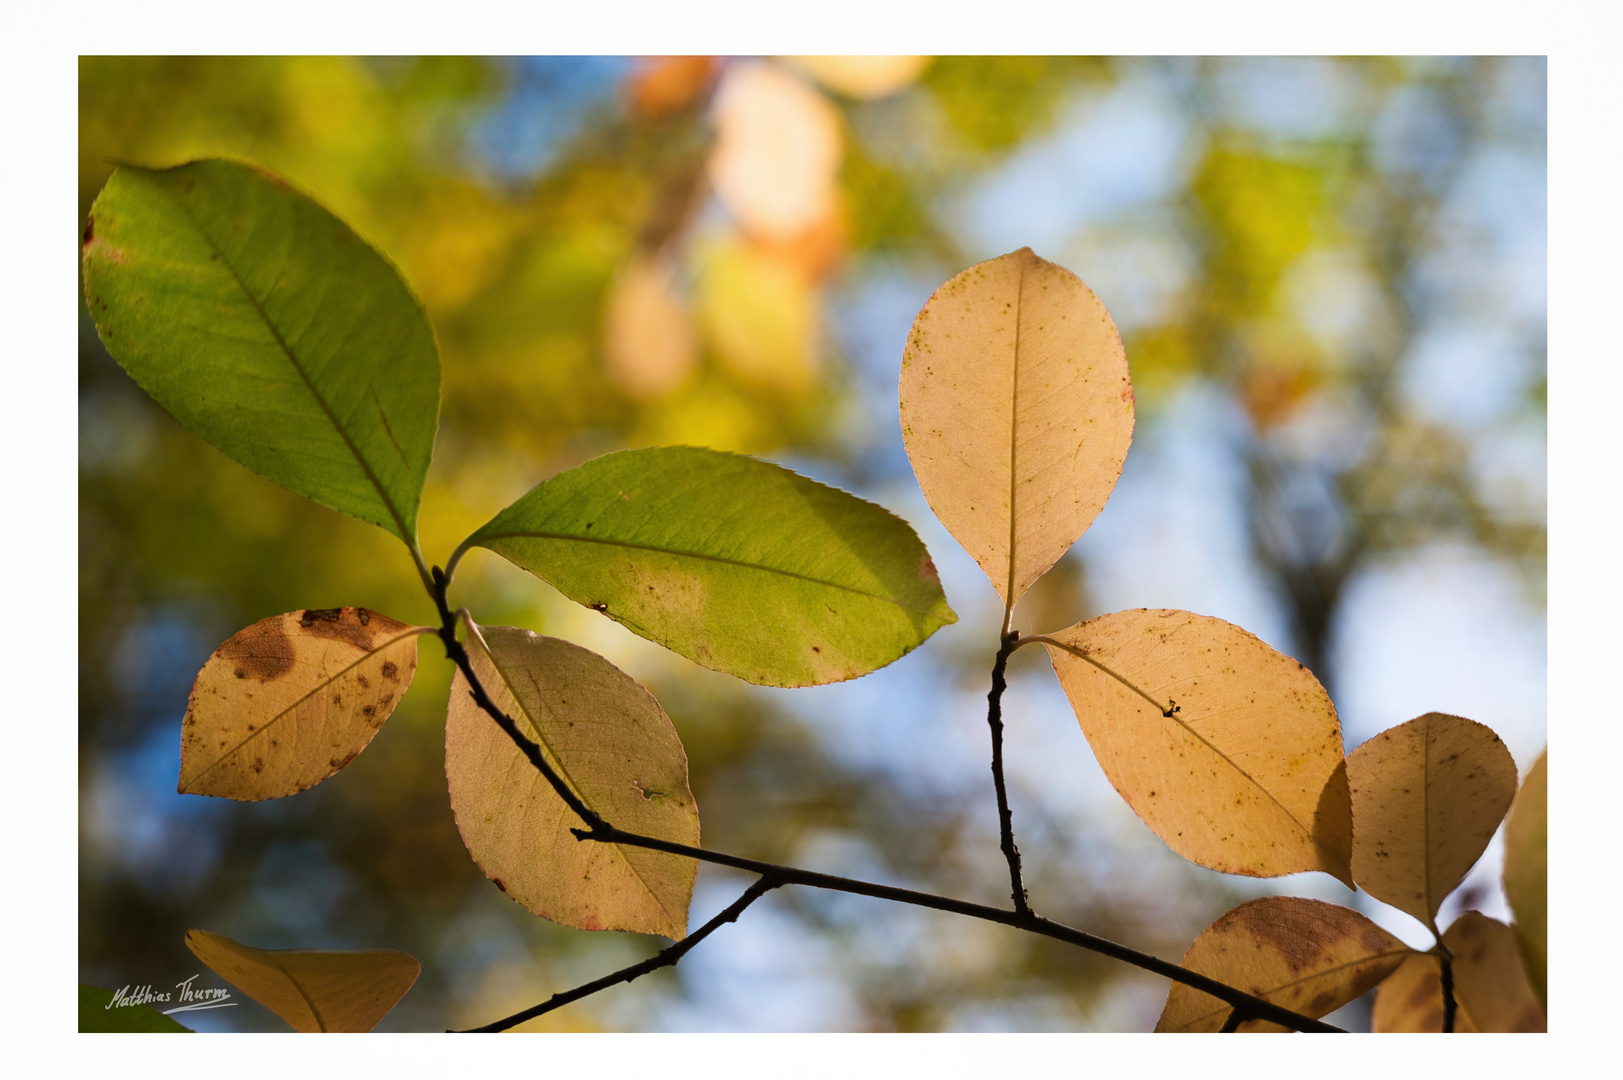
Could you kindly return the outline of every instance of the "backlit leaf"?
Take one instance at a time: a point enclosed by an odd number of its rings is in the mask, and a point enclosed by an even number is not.
[[[1456,999],[1467,1012],[1478,1030],[1486,1032],[1543,1032],[1547,1029],[1545,1013],[1523,963],[1515,932],[1504,924],[1474,911],[1466,911],[1444,932],[1443,941],[1453,956]]]
[[[1529,771],[1512,807],[1506,829],[1504,889],[1515,919],[1514,925],[1530,978],[1541,1002],[1547,1004],[1547,748]]]
[[[1009,606],[1081,536],[1100,511],[1117,481],[1130,442],[1135,415],[1126,356],[1112,319],[1099,299],[1072,273],[1023,249],[967,268],[936,291],[917,316],[903,356],[900,384],[901,421],[906,449],[923,492],[937,517],[980,565]]]
[[[185,1027],[149,1004],[127,1005],[114,1005],[114,991],[99,987],[81,984],[79,988],[79,1009],[78,1032],[93,1032],[190,1033],[192,1029]]]
[[[1377,989],[1372,1008],[1371,1024],[1373,1032],[1440,1033],[1444,1027],[1444,1004],[1442,992],[1441,960],[1431,953],[1415,953],[1405,960]],[[1456,995],[1455,1033],[1476,1032],[1477,1028]]]
[[[1309,670],[1240,628],[1218,619],[1177,610],[1133,610],[1106,615],[1049,636],[1048,650],[1071,705],[1106,776],[1143,821],[1178,853],[1201,865],[1231,873],[1268,877],[1306,870],[1324,870],[1350,886],[1351,828],[1338,717],[1325,691]]]
[[[141,387],[191,431],[252,471],[304,496],[387,529],[413,546],[419,502],[436,432],[440,377],[438,353],[426,316],[396,269],[328,211],[275,177],[244,164],[205,159],[162,171],[119,166],[94,203],[83,246],[86,301],[106,347]]]
[[[1180,965],[1309,1017],[1319,1018],[1364,994],[1397,968],[1413,951],[1364,916],[1344,907],[1308,899],[1275,896],[1249,901],[1230,911],[1205,930],[1185,954]],[[1232,1008],[1226,1002],[1175,982],[1155,1030],[1159,1032],[1213,1032],[1220,1031]],[[1239,1031],[1284,1031],[1277,1023],[1253,1020],[1240,1024]]]
[[[432,629],[406,625],[366,609],[349,607],[298,611],[265,619],[235,634],[210,657],[195,680],[184,719],[179,792],[254,801],[289,795],[310,787],[339,771],[365,748],[408,689],[415,672],[418,636]]]
[[[712,669],[763,685],[800,687],[861,676],[900,657],[956,618],[947,604],[930,556],[909,525],[880,507],[754,458],[689,447],[666,447],[620,452],[597,458],[538,485],[463,543],[491,549],[639,634]]]
[[[1480,857],[1515,795],[1517,767],[1503,743],[1489,728],[1469,720],[1440,713],[1430,713],[1376,735],[1346,758],[1355,827],[1352,862],[1354,880],[1370,894],[1431,926],[1439,906]]]
[[[839,114],[821,94],[777,63],[741,62],[730,65],[717,90],[714,104],[716,139],[709,161],[709,173],[719,199],[748,232],[770,238],[789,239],[826,215],[833,203],[842,143]]]
[[[465,844],[486,875],[525,908],[548,919],[583,929],[610,929],[684,938],[696,867],[694,860],[646,849],[579,840],[568,831],[583,824],[495,722],[476,705],[460,670],[451,688],[446,737],[446,765],[452,809]],[[509,627],[478,628],[471,624],[467,646],[475,673],[496,705],[541,747],[551,765],[586,805],[619,828],[693,846],[699,842],[698,812],[688,784],[686,755],[673,725],[650,693],[602,657],[568,642]]]
[[[367,1032],[372,1030],[414,984],[422,968],[411,954],[394,950],[260,950],[204,930],[192,929],[186,933],[186,946],[220,977],[275,1013],[299,1032]]]

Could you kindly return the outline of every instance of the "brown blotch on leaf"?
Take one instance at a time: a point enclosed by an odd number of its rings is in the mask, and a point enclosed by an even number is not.
[[[492,878],[493,884],[501,891],[505,894],[507,890],[505,883],[499,878]]]
[[[251,766],[254,772],[258,773],[262,771],[264,767],[264,762],[262,758],[256,757]]]
[[[374,612],[368,612],[367,620],[363,623],[357,608],[346,607],[333,609],[311,609],[303,612],[299,621],[300,627],[313,636],[344,641],[364,651],[373,649],[374,635],[379,633],[390,638],[399,631],[406,629],[406,625]],[[370,626],[373,621],[380,625],[375,632]]]
[[[88,247],[94,238],[94,218],[92,214],[87,220],[87,224],[83,234],[83,246]]]
[[[357,680],[360,686],[364,689],[370,688],[371,684],[369,680],[363,675],[358,675]]]
[[[392,661],[386,660],[383,664],[381,670],[381,674],[384,679],[391,681],[398,682],[398,666]]]
[[[221,646],[218,653],[223,659],[235,662],[234,672],[239,679],[251,675],[263,681],[268,681],[280,677],[292,669],[295,656],[294,644],[282,631],[278,620],[253,625],[236,634]]]

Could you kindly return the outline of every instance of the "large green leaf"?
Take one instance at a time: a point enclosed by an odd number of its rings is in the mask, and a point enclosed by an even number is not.
[[[79,1032],[156,1033],[189,1033],[193,1030],[186,1027],[147,1004],[116,1004],[114,991],[82,983],[79,987]]]
[[[244,164],[205,159],[162,171],[121,165],[98,196],[83,237],[86,302],[107,348],[142,388],[189,429],[241,464],[284,487],[388,530],[414,546],[418,507],[436,431],[440,378],[438,351],[424,311],[394,267],[328,211],[275,177]]]
[[[762,685],[805,686],[859,677],[902,656],[956,617],[948,606],[927,550],[907,524],[880,507],[754,458],[691,447],[630,450],[597,458],[537,486],[470,537],[459,551],[483,545],[551,583],[565,594],[704,666]]]

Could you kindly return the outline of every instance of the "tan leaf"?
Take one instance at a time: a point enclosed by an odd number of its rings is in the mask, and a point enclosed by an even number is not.
[[[1512,807],[1506,829],[1506,848],[1503,880],[1506,896],[1515,918],[1515,927],[1530,978],[1539,998],[1547,1007],[1546,984],[1547,958],[1547,748],[1529,771]]]
[[[1416,953],[1405,960],[1377,989],[1372,1010],[1372,1031],[1379,1033],[1439,1033],[1443,1031],[1444,1006],[1443,1002],[1440,959],[1431,953]],[[1456,996],[1455,1033],[1471,1033],[1478,1030]]]
[[[430,628],[409,626],[367,609],[349,607],[298,611],[265,619],[239,632],[220,647],[205,664],[194,683],[184,720],[179,792],[254,801],[289,795],[313,786],[343,768],[366,747],[407,690],[415,673],[418,635],[433,632]]]
[[[1443,933],[1443,943],[1452,953],[1456,998],[1479,1030],[1487,1032],[1546,1032],[1546,1015],[1528,977],[1513,929],[1476,911],[1466,911]]]
[[[1009,606],[1081,536],[1101,510],[1119,476],[1133,430],[1133,396],[1125,354],[1112,319],[1102,303],[1076,275],[1023,249],[965,269],[935,292],[916,318],[903,356],[900,383],[900,413],[906,449],[923,492],[937,517],[980,565]]]
[[[1493,730],[1472,721],[1439,713],[1430,713],[1376,735],[1346,758],[1355,825],[1352,864],[1354,879],[1372,896],[1405,911],[1435,930],[1434,917],[1442,901],[1464,877],[1486,847],[1516,793],[1516,764]]]
[[[219,976],[279,1016],[299,1032],[370,1032],[415,983],[422,967],[411,954],[394,950],[260,950],[204,930],[188,930],[184,941],[190,950]]]
[[[1319,1018],[1352,1001],[1376,985],[1413,953],[1408,947],[1361,914],[1343,907],[1309,899],[1276,896],[1249,901],[1226,913],[1199,936],[1182,959],[1180,965],[1309,1017]],[[1219,1032],[1232,1009],[1226,1002],[1175,982],[1155,1030],[1159,1032]],[[1246,1021],[1238,1031],[1282,1031],[1287,1029],[1267,1021]]]
[[[446,764],[452,808],[465,845],[488,877],[530,912],[576,928],[624,930],[684,938],[696,861],[641,848],[578,840],[569,830],[583,824],[494,721],[473,702],[467,682],[458,671],[451,689],[446,738]],[[699,843],[698,812],[688,784],[686,756],[673,725],[649,692],[600,656],[568,642],[509,627],[478,628],[471,623],[467,647],[475,673],[496,705],[542,748],[549,763],[587,806],[621,829],[689,845]]]
[[[825,56],[798,56],[787,58],[796,66],[807,72],[827,88],[850,97],[867,100],[882,98],[898,92],[914,82],[932,59],[927,56],[880,55],[829,55]]]
[[[1307,669],[1229,622],[1184,611],[1143,609],[1106,615],[1043,638],[1070,703],[1106,776],[1143,821],[1178,853],[1199,864],[1226,872],[1263,877],[1320,869],[1350,885],[1351,826],[1338,717],[1327,693]]]

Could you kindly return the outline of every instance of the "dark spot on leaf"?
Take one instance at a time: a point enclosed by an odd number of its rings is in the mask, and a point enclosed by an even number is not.
[[[362,688],[370,688],[371,682],[363,675],[357,675],[357,681]]]
[[[362,626],[366,626],[369,622],[370,618],[370,614],[366,608],[357,608],[357,613],[358,619]]]
[[[300,621],[301,626],[308,627],[317,621],[335,623],[341,620],[342,614],[342,608],[332,609],[308,609],[303,612]]]
[[[88,219],[87,223],[83,236],[83,246],[88,247],[94,238],[94,218],[92,214]]]
[[[608,604],[601,602],[594,602],[589,605],[592,609],[601,613],[607,613],[608,609]]]
[[[375,714],[376,710],[376,705],[367,705],[362,708],[362,713],[369,718]]]
[[[493,878],[492,880],[494,885],[505,894],[507,890],[505,883],[499,878]]]
[[[264,767],[263,759],[256,757],[252,764],[253,771],[257,773],[262,771]]]
[[[381,674],[384,679],[391,681],[398,681],[398,666],[392,661],[385,661],[382,666],[381,670]]]
[[[295,653],[293,642],[283,633],[280,619],[271,619],[244,629],[224,643],[218,652],[221,658],[235,663],[234,672],[239,679],[251,675],[265,682],[280,677],[292,669]]]

